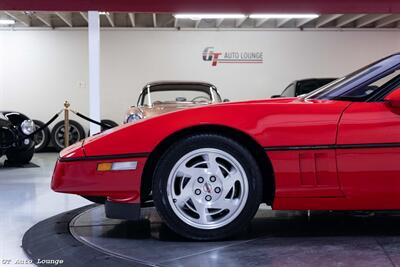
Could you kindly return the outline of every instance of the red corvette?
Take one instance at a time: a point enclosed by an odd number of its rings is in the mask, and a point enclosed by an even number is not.
[[[106,216],[113,218],[137,219],[140,214],[140,207],[152,202],[169,227],[185,237],[206,240],[224,238],[237,232],[249,223],[261,203],[267,203],[277,210],[383,210],[400,209],[400,54],[395,54],[367,66],[302,97],[224,103],[177,111],[124,125],[89,138],[62,151],[54,171],[52,189],[58,192],[70,193],[88,197],[105,197]]]

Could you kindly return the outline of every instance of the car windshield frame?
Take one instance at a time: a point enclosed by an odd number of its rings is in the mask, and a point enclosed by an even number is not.
[[[352,92],[370,84],[392,73],[400,68],[400,53],[397,53],[374,62],[360,69],[334,81],[324,86],[317,90],[303,96],[301,98],[308,99],[331,100],[360,101],[365,101],[368,99],[361,99],[354,97],[348,96]],[[382,90],[378,89],[372,94],[377,95]],[[373,97],[371,95],[367,98]]]
[[[145,99],[148,93],[148,92],[153,93],[163,91],[196,91],[208,94],[210,99],[211,104],[212,103],[218,103],[222,102],[222,99],[216,87],[212,85],[208,87],[204,86],[205,89],[193,88],[194,87],[184,88],[171,88],[161,89],[157,88],[158,84],[157,86],[151,86],[148,88],[145,87],[142,91],[138,98],[137,105],[138,107],[142,107],[146,105],[145,103]],[[185,85],[180,84],[179,87],[183,87]]]

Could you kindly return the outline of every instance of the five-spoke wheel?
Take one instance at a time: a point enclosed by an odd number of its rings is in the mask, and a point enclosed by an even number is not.
[[[240,163],[232,156],[225,151],[213,148],[202,148],[190,152],[183,156],[175,165],[169,175],[167,189],[168,199],[172,208],[178,217],[189,225],[203,229],[211,229],[221,227],[232,221],[243,208],[247,198],[248,190],[248,184],[246,174]]]
[[[242,229],[252,218],[257,210],[261,200],[261,175],[257,164],[250,152],[236,141],[219,135],[203,134],[189,137],[173,145],[161,158],[153,178],[153,195],[156,208],[169,226],[178,233],[184,236],[197,239],[215,239],[224,238],[233,234]]]

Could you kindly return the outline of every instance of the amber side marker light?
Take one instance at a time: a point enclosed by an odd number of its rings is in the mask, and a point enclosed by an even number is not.
[[[97,171],[111,171],[112,167],[112,163],[99,163],[97,166]]]
[[[97,171],[102,171],[100,172],[109,171],[130,170],[135,170],[137,167],[137,162],[135,161],[131,161],[129,162],[116,162],[112,163],[108,162],[100,163],[97,165]]]

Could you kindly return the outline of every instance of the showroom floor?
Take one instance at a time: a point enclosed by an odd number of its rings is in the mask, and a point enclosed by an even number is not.
[[[66,246],[66,250],[75,247],[77,253],[84,251],[85,247],[95,248],[97,254],[126,261],[127,264],[118,266],[204,266],[204,262],[210,266],[276,266],[400,266],[400,213],[396,212],[377,213],[359,212],[311,212],[311,217],[305,212],[274,212],[262,206],[250,227],[240,235],[230,240],[214,242],[194,242],[180,238],[166,229],[152,208],[144,209],[143,216],[147,219],[138,224],[104,218],[103,206],[87,205],[91,203],[79,197],[54,193],[50,189],[50,179],[57,153],[43,153],[35,155],[31,165],[23,168],[4,167],[0,160],[0,207],[3,212],[0,217],[0,259],[21,260],[28,258],[21,247],[21,240],[27,230],[41,221],[47,236],[57,236],[57,242]],[[51,227],[51,224],[58,224],[56,215],[82,206],[88,207],[70,213],[65,225],[64,234],[70,240],[66,243],[60,242],[61,235],[60,227]],[[48,248],[45,252],[63,258],[63,248],[55,246],[44,240]],[[26,239],[32,245],[38,247],[39,243],[35,243],[35,226]],[[57,229],[59,236],[50,232],[52,228]],[[66,262],[62,266],[79,266]],[[79,245],[71,245],[71,238]],[[75,259],[80,257],[70,252]]]
[[[27,258],[21,247],[21,241],[24,234],[29,228],[38,222],[56,214],[82,206],[90,203],[81,197],[56,193],[50,190],[51,175],[57,158],[57,153],[42,153],[35,155],[30,165],[23,168],[3,167],[4,158],[0,159],[0,209],[2,212],[0,216],[0,259],[5,260],[22,260]]]

